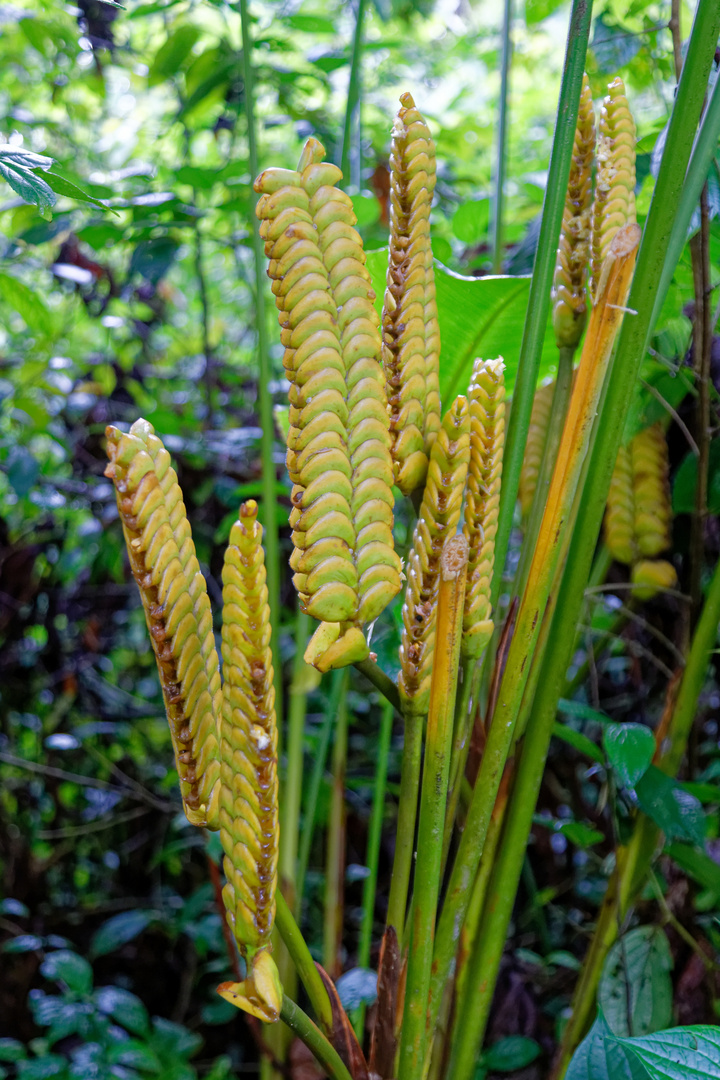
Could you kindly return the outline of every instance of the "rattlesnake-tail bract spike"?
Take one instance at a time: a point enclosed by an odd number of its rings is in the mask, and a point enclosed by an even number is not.
[[[632,470],[632,483],[634,498],[634,530],[639,554],[646,558],[655,557],[671,547],[672,509],[669,484],[668,448],[662,425],[657,423],[633,436],[629,447]]]
[[[621,446],[613,469],[604,518],[604,532],[605,542],[612,558],[626,565],[632,565],[637,555],[635,532],[635,506],[631,458],[629,446]]]
[[[636,223],[634,191],[635,187],[636,129],[627,100],[623,80],[617,76],[608,87],[609,93],[603,102],[598,126],[597,163],[592,219],[592,272],[591,285],[593,296],[597,290],[603,263],[615,235],[622,226]]]
[[[493,632],[491,594],[502,472],[505,431],[505,404],[504,361],[499,358],[492,360],[476,359],[468,392],[470,419],[470,459],[468,473],[463,531],[468,541],[469,551],[468,572],[463,617],[462,654],[467,657],[480,657]]]
[[[241,506],[239,518],[232,527],[223,567],[223,614],[222,637],[223,678],[220,753],[221,760],[219,814],[220,838],[224,854],[225,883],[223,894],[227,920],[249,969],[244,982],[224,985],[219,992],[239,1007],[266,1021],[277,1021],[282,1000],[279,977],[269,951],[275,912],[279,834],[277,758],[277,732],[271,646],[271,627],[261,527],[257,519],[257,504],[250,500]]]
[[[470,412],[467,399],[460,395],[447,412],[432,448],[423,498],[406,568],[407,583],[402,614],[403,627],[401,635],[399,689],[404,712],[415,715],[425,714],[428,710],[434,646],[440,558],[445,540],[455,534],[461,517],[463,496],[470,460]]]
[[[595,145],[595,121],[592,98],[588,77],[584,74],[568,185],[552,290],[553,326],[558,347],[576,348],[583,333],[587,317],[586,292],[592,230],[592,170]]]
[[[409,93],[401,95],[401,107],[393,125],[390,164],[390,231],[387,282],[382,315],[383,359],[391,421],[392,451],[396,484],[407,495],[423,485],[427,469],[429,451],[440,424],[439,381],[439,337],[430,233],[430,212],[436,177],[435,149],[428,127]]]
[[[350,198],[334,185],[342,176],[337,167],[324,161],[324,147],[311,138],[303,150],[297,173],[269,169],[256,180],[255,189],[264,193],[257,207],[271,260],[269,271],[280,309],[281,338],[286,349],[285,367],[292,375],[288,465],[294,482],[291,519],[295,549],[291,561],[295,583],[306,611],[320,620],[305,657],[323,671],[367,657],[369,651],[361,626],[373,620],[400,589],[400,563],[392,545],[392,468],[388,414],[380,355],[379,321]],[[287,210],[286,199],[295,215],[285,228],[277,223]],[[282,206],[275,220],[269,216]]]
[[[139,587],[153,649],[155,653],[172,740],[184,809],[191,824],[218,829],[220,774],[218,737],[219,713],[218,658],[215,648],[206,587],[197,563],[181,496],[168,472],[169,461],[150,424],[140,420],[133,434],[124,434],[112,426],[106,429],[109,463],[104,474],[113,481],[132,572]],[[153,438],[152,457],[146,443]]]
[[[267,169],[255,182],[255,190],[263,193],[256,208],[270,261],[268,269],[279,312],[285,369],[289,380],[290,422],[287,464],[293,485],[291,517],[294,548],[291,560],[295,584],[305,611],[336,626],[358,614],[358,581],[354,562],[355,528],[352,517],[352,468],[348,443],[348,393],[336,306],[319,243],[319,234],[310,211],[310,198],[303,184],[302,169],[322,161],[322,148],[311,139],[303,152],[298,173],[282,169]]]
[[[539,387],[535,392],[520,477],[518,494],[523,520],[529,515],[536,489],[546,441],[555,385],[554,381]]]

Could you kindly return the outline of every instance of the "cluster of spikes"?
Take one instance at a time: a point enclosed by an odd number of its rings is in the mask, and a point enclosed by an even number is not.
[[[322,672],[365,660],[370,654],[366,629],[401,590],[405,578],[398,686],[405,715],[423,716],[428,710],[435,641],[440,559],[446,542],[462,529],[469,552],[460,649],[466,661],[479,660],[493,633],[491,594],[505,432],[504,365],[502,359],[476,359],[467,395],[457,397],[442,416],[439,391],[440,344],[429,223],[435,179],[435,150],[427,125],[407,93],[392,130],[390,243],[383,311],[378,313],[351,200],[336,184],[343,178],[316,139],[308,139],[296,170],[269,168],[255,180],[258,215],[278,310],[290,404],[286,462],[291,483],[292,577],[303,609],[320,622],[304,656]],[[278,1020],[284,995],[269,943],[275,915],[278,843],[277,741],[268,596],[257,505],[247,501],[232,529],[223,569],[222,680],[206,584],[198,566],[182,495],[168,454],[150,424],[140,419],[127,434],[107,428],[109,465],[133,573],[140,591],[164,695],[185,812],[191,823],[219,831],[224,855],[226,917],[247,967],[246,979],[218,988],[225,998],[266,1022]],[[600,117],[594,199],[591,179],[596,132],[589,86],[585,78],[552,296],[555,333],[560,348],[575,350],[585,328],[588,281],[620,228],[634,221],[634,127],[619,78],[612,83]],[[656,428],[635,437],[620,464],[607,522],[639,582],[665,564],[655,559],[670,543],[663,431]],[[526,514],[537,486],[552,401],[552,387],[542,387],[536,397],[519,495]],[[394,490],[413,497],[419,511],[404,569],[393,546]]]
[[[222,685],[206,583],[198,565],[182,495],[168,452],[147,421],[138,420],[126,434],[110,426],[106,432],[109,463],[105,474],[113,480],[131,567],[140,592],[161,681],[185,813],[190,823],[220,832],[226,881],[223,892],[227,921],[247,965],[247,977],[240,983],[223,984],[221,994],[266,1022],[278,1020],[283,992],[270,949],[270,936],[274,919],[278,848],[277,736],[270,641],[270,619],[261,529],[254,500],[244,503],[232,530],[223,568]]]

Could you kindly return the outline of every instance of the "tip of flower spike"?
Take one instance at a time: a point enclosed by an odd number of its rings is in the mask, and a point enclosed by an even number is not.
[[[302,174],[308,166],[322,162],[325,156],[325,148],[316,138],[310,137],[306,142],[302,151],[298,166],[297,172]]]
[[[441,573],[444,580],[452,580],[462,573],[468,562],[469,548],[467,538],[461,533],[449,538],[444,545],[440,561]]]
[[[258,513],[258,503],[254,500],[248,500],[241,505],[239,513],[242,519],[249,519],[256,520]]]
[[[399,99],[401,104],[405,108],[415,108],[415,102],[413,96],[409,92],[405,92],[401,94]]]
[[[266,1022],[274,1023],[278,1021],[283,999],[283,990],[276,964],[266,949],[256,954],[249,966],[249,973],[245,980],[236,983],[230,982],[221,983],[217,988],[218,994],[233,1005]]]

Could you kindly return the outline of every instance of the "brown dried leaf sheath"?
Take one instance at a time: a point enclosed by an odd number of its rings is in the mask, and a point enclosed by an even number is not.
[[[178,523],[185,513],[181,500],[170,506],[176,531],[171,524],[165,493],[143,438],[109,427],[106,431],[110,461],[105,473],[115,484],[118,506],[132,569],[139,588],[157,664],[171,734],[185,812],[191,823],[217,829],[220,788],[217,725],[220,695],[217,654],[214,648],[211,619],[204,580],[191,573],[194,557],[191,540],[184,541],[182,557],[174,534],[183,530]],[[143,435],[153,434],[150,424],[141,428]]]

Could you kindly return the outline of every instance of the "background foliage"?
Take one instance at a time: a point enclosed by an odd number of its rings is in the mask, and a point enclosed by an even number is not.
[[[209,869],[219,855],[182,817],[156,672],[136,591],[128,574],[102,442],[105,424],[149,417],[174,454],[212,600],[218,604],[222,550],[240,498],[261,494],[247,152],[238,8],[222,2],[131,2],[124,10],[96,0],[63,6],[49,0],[0,5],[0,174],[0,263],[0,845],[1,901],[0,1076],[225,1077],[251,1071],[258,1056],[243,1021],[213,993],[228,965]],[[680,643],[679,602],[658,603],[617,630],[623,591],[589,595],[577,663],[545,783],[483,1071],[543,1075],[610,867],[608,856],[633,800],[656,807],[671,844],[657,887],[643,902],[644,926],[629,930],[600,991],[607,1021],[618,1035],[643,1035],[670,1024],[717,1020],[720,888],[718,690],[716,670],[702,698],[681,807],[675,816],[657,777],[614,770],[612,738],[593,765],[583,742],[609,720],[655,724]],[[499,72],[501,4],[438,0],[379,0],[367,10],[362,73],[362,159],[351,160],[351,190],[367,249],[386,243],[389,131],[400,91],[411,90],[437,138],[439,177],[433,220],[435,254],[454,274],[439,274],[445,400],[465,385],[474,355],[504,353],[512,379],[527,300],[527,280],[486,280]],[[253,5],[261,164],[294,165],[303,140],[313,132],[338,159],[355,15],[342,0],[264,0]],[[505,272],[522,276],[531,270],[559,82],[568,5],[551,0],[528,0],[513,25]],[[638,125],[638,215],[647,212],[656,149],[672,100],[674,80],[668,4],[597,2],[588,71],[596,100],[614,73],[622,74]],[[354,966],[379,713],[365,683],[351,684],[345,967]],[[692,276],[687,248],[665,305],[644,375],[689,423],[691,405],[683,372],[691,331]],[[687,551],[695,464],[680,426],[670,426],[677,554]],[[311,944],[321,939],[322,829],[317,829],[310,864],[305,922]],[[324,683],[310,690],[305,752],[315,757],[331,690]],[[283,657],[293,657],[294,601],[286,565],[289,532],[282,530]],[[709,180],[712,281],[720,278],[720,184],[717,168]],[[375,646],[387,671],[396,667],[397,625],[389,616],[378,627]],[[400,746],[396,730],[389,761],[388,826],[394,817]],[[634,425],[665,415],[665,407],[647,391],[633,410]],[[720,512],[720,454],[711,446],[710,510]],[[268,310],[277,403],[285,401],[279,347]],[[389,827],[381,852],[379,923],[391,857]],[[711,520],[707,540],[710,555],[720,549],[720,531]],[[330,804],[330,781],[321,786],[320,827]],[[287,511],[289,486],[279,469],[277,497]],[[720,378],[720,341],[715,339],[713,377]],[[384,276],[382,256],[370,257],[379,284]],[[554,349],[546,349],[542,373],[553,370]],[[680,11],[686,33],[692,11]]]

